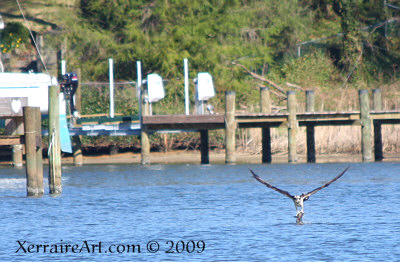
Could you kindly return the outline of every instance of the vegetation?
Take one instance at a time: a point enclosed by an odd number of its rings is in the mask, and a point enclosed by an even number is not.
[[[282,96],[284,91],[295,88],[315,90],[317,95],[316,108],[327,110],[356,109],[355,89],[382,87],[383,95],[398,91],[400,47],[398,10],[385,6],[385,2],[400,7],[400,0],[280,0],[194,0],[78,0],[72,5],[58,9],[57,20],[52,20],[63,33],[52,39],[55,46],[67,42],[67,59],[70,68],[82,68],[84,81],[102,81],[108,78],[108,58],[113,56],[115,63],[115,75],[118,80],[136,80],[136,61],[141,60],[144,75],[154,72],[169,80],[166,85],[166,98],[154,107],[157,113],[183,113],[183,59],[188,57],[190,65],[190,78],[195,78],[197,73],[205,71],[212,73],[217,94],[211,101],[218,110],[223,110],[224,90],[236,90],[239,109],[246,109],[250,105],[258,104],[259,85],[268,85],[273,89],[274,106],[286,106]],[[88,100],[83,102],[85,112],[96,112],[107,105],[100,102],[88,91]],[[136,110],[128,105],[117,109],[119,113],[132,114]],[[262,81],[260,77],[275,83],[281,90]],[[388,108],[397,105],[399,98],[394,98]],[[299,101],[303,99],[303,93],[298,91]],[[194,93],[193,83],[190,94]],[[107,95],[99,91],[102,97]]]
[[[72,65],[81,67],[87,80],[105,80],[107,76],[107,57],[114,57],[117,79],[136,80],[136,60],[142,61],[145,74],[155,72],[170,80],[166,86],[167,96],[163,103],[163,113],[169,113],[176,109],[176,101],[183,101],[182,58],[189,58],[191,78],[195,78],[197,72],[207,71],[212,74],[217,88],[217,97],[213,101],[219,108],[225,90],[236,90],[239,104],[256,103],[258,95],[258,86],[265,83],[255,79],[240,67],[231,63],[238,63],[256,74],[271,80],[286,89],[285,83],[289,82],[305,88],[326,92],[332,89],[357,89],[395,80],[397,76],[400,42],[394,32],[398,25],[397,21],[385,24],[380,24],[398,15],[396,11],[384,6],[381,0],[366,1],[358,0],[294,0],[272,1],[242,0],[206,0],[202,1],[174,0],[167,1],[123,0],[108,1],[102,0],[81,0],[76,3],[78,12],[73,24],[69,17],[61,21],[61,26],[69,28],[66,34],[68,41],[68,60]],[[317,39],[334,36],[326,40],[303,43],[312,39]],[[297,57],[299,46],[301,51],[301,58]],[[175,113],[182,113],[183,108]]]
[[[19,48],[25,47],[25,45],[29,43],[30,35],[29,37],[29,32],[21,23],[15,22],[10,22],[12,23],[8,23],[4,30],[1,31],[0,38],[1,39],[0,46],[0,52],[3,53],[8,53]]]

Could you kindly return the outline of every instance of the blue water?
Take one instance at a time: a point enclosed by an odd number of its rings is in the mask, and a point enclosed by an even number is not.
[[[400,163],[352,163],[348,172],[336,182],[311,197],[305,204],[304,225],[296,225],[294,205],[290,199],[260,184],[251,177],[248,168],[252,169],[267,181],[294,194],[311,191],[340,173],[348,164],[330,164],[217,165],[154,165],[146,167],[138,165],[90,165],[81,167],[63,166],[63,194],[54,198],[47,194],[40,198],[26,198],[25,170],[0,167],[0,261],[260,261],[400,261]],[[50,248],[56,245],[76,245],[82,249],[81,253],[66,252],[50,253]],[[158,241],[158,253],[150,253],[147,248],[156,251],[157,243],[149,241]],[[49,245],[45,253],[42,247],[36,250],[39,245]],[[88,252],[92,245],[99,245]],[[130,244],[130,252],[126,252]]]

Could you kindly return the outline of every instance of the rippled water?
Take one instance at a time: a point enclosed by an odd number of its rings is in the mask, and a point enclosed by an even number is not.
[[[342,171],[348,164],[211,165],[154,165],[146,167],[138,165],[93,165],[81,167],[63,166],[63,195],[56,197],[26,198],[25,169],[0,168],[0,214],[0,261],[206,261],[400,261],[400,163],[373,163],[351,164],[351,168],[341,179],[311,197],[305,204],[304,226],[295,225],[295,209],[291,200],[267,188],[250,177],[249,167],[269,182],[294,194],[309,191],[328,181]],[[102,246],[89,253],[87,248],[83,248],[81,253],[66,252],[50,253],[51,245],[70,245],[85,246],[98,245]],[[148,249],[155,251],[155,240],[159,246],[158,253],[150,253]],[[49,245],[45,253],[42,246],[36,253],[38,245]],[[129,244],[132,252],[127,252]]]

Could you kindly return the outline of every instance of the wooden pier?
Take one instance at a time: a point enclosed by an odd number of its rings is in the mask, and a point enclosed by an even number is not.
[[[316,162],[315,149],[315,126],[340,126],[351,125],[360,127],[362,135],[362,157],[363,161],[383,160],[381,124],[400,124],[400,111],[382,111],[380,93],[379,89],[373,91],[374,109],[370,110],[367,90],[359,90],[360,111],[344,112],[313,112],[314,104],[313,91],[306,91],[306,112],[296,112],[296,103],[294,91],[289,91],[287,95],[288,106],[286,113],[270,113],[270,109],[261,106],[263,113],[236,114],[232,105],[234,101],[234,93],[229,91],[226,95],[227,105],[225,114],[221,115],[162,115],[152,116],[144,115],[142,119],[142,127],[148,131],[157,131],[180,130],[184,132],[199,132],[201,136],[201,163],[209,163],[208,140],[208,130],[221,129],[226,129],[226,163],[235,163],[235,133],[237,128],[262,128],[262,163],[271,163],[271,147],[270,128],[284,127],[288,129],[288,162],[298,162],[296,138],[298,131],[298,127],[306,127],[307,137],[307,162]],[[260,97],[262,105],[270,105],[269,96],[265,94],[269,90],[263,88]],[[150,146],[142,144],[143,148]]]
[[[372,95],[372,109],[370,109],[370,103],[367,90],[359,90],[360,111],[342,112],[314,112],[314,91],[306,91],[306,99],[305,112],[297,112],[298,107],[295,92],[290,90],[287,94],[287,111],[282,113],[271,113],[271,102],[268,88],[260,88],[260,113],[235,113],[235,92],[226,92],[226,100],[225,113],[208,115],[149,115],[148,105],[146,99],[142,99],[142,115],[138,118],[120,116],[119,122],[111,122],[99,119],[92,123],[82,123],[70,128],[70,132],[73,137],[74,145],[74,156],[75,164],[82,164],[82,156],[79,144],[79,135],[136,135],[141,137],[141,164],[150,164],[150,143],[149,137],[155,132],[199,132],[201,140],[201,163],[206,164],[210,162],[209,155],[209,130],[221,129],[225,131],[226,163],[236,163],[236,131],[240,128],[262,128],[262,150],[261,163],[272,163],[271,142],[271,128],[286,128],[288,133],[288,162],[298,162],[296,139],[300,131],[298,127],[306,127],[307,162],[312,163],[316,161],[315,138],[315,127],[322,126],[359,126],[361,131],[362,161],[379,161],[383,159],[383,141],[381,128],[382,124],[400,124],[400,111],[382,111],[381,93],[379,89],[373,90]],[[25,142],[23,124],[22,109],[16,114],[10,111],[12,100],[2,100],[3,108],[1,118],[12,119],[8,125],[15,127],[12,131],[8,131],[7,136],[0,137],[0,145],[14,145],[13,162],[16,166],[22,165],[22,146]],[[56,156],[54,160],[56,164],[51,176],[52,182],[57,182],[59,177],[60,156]],[[62,192],[59,183],[50,184],[56,188],[55,192]]]

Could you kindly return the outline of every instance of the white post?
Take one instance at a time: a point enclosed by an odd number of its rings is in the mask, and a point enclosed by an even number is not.
[[[137,96],[140,97],[142,81],[141,65],[141,61],[137,61]]]
[[[65,75],[66,73],[66,60],[61,60],[61,75]]]
[[[0,30],[3,30],[5,28],[5,24],[2,18],[1,13],[0,16]],[[0,72],[4,72],[4,67],[2,61],[2,55],[0,51]],[[1,32],[0,34],[0,45],[1,43]]]
[[[141,94],[142,94],[141,90],[142,82],[141,61],[137,61],[137,94],[139,110],[139,117],[141,121],[142,113],[142,99]]]
[[[188,60],[186,57],[184,60],[184,79],[185,97],[185,114],[188,115],[189,115],[189,79],[188,64]]]
[[[5,24],[2,18],[1,13],[0,16],[0,30],[3,30],[5,28]],[[2,61],[2,55],[0,51],[0,72],[4,72],[4,67]],[[0,34],[0,45],[1,43],[1,32]]]
[[[113,118],[114,118],[114,80],[113,63],[113,59],[111,58],[109,58],[109,80],[110,98],[110,117]]]

